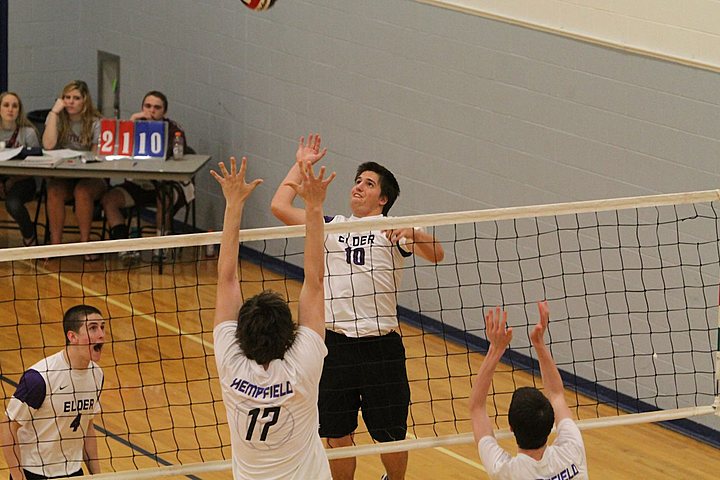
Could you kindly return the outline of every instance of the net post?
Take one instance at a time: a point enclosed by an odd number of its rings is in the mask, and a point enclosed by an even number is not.
[[[715,399],[713,405],[715,412],[716,416],[720,417],[720,288],[719,290],[718,315],[717,337],[715,357],[716,379],[715,395]]]

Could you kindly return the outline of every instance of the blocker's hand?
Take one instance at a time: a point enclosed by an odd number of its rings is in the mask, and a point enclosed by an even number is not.
[[[249,183],[245,182],[245,178],[247,167],[247,158],[243,157],[241,162],[240,169],[237,169],[235,157],[230,157],[230,171],[228,171],[223,161],[219,163],[220,174],[211,169],[211,174],[221,186],[225,199],[228,204],[243,204],[247,198],[257,186],[264,181],[261,179],[257,179]]]

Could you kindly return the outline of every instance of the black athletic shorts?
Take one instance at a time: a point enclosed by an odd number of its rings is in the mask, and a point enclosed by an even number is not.
[[[117,187],[124,189],[132,198],[135,205],[139,207],[146,206],[155,206],[158,194],[155,188],[151,189],[144,189],[139,185],[131,181],[126,181]]]
[[[58,478],[78,477],[84,475],[83,470],[81,469],[67,476],[57,477],[46,477],[41,475],[35,474],[24,469],[23,470],[26,480],[44,480]],[[11,475],[8,479],[13,480]]]
[[[405,351],[401,336],[395,332],[381,336],[353,338],[327,330],[325,342],[328,349],[321,378],[319,396],[320,436],[326,438],[338,438],[351,434],[358,427],[358,410],[362,411],[363,419],[373,439],[380,442],[385,442],[405,439],[410,398],[410,392],[405,363]]]

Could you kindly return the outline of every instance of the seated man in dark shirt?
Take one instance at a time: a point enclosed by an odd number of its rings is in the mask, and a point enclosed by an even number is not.
[[[110,239],[125,239],[129,237],[129,230],[122,212],[123,208],[138,206],[157,205],[156,223],[159,232],[164,225],[165,231],[170,230],[173,213],[176,208],[194,199],[194,185],[190,182],[186,183],[176,182],[167,182],[163,187],[167,189],[166,194],[167,201],[164,209],[160,206],[161,199],[158,191],[159,183],[147,180],[135,180],[127,179],[121,184],[111,189],[103,196],[102,201],[110,231]],[[157,121],[166,121],[168,125],[168,133],[166,149],[168,156],[172,156],[172,141],[178,131],[185,141],[185,153],[194,153],[192,149],[188,147],[185,132],[178,123],[166,117],[168,105],[167,97],[160,91],[149,91],[143,99],[141,111],[133,114],[130,119],[134,121],[150,120]],[[129,260],[137,257],[129,252],[122,252],[121,258]],[[160,216],[163,209],[166,213],[164,221]]]

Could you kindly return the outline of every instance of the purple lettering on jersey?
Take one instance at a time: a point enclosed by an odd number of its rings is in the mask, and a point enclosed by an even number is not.
[[[35,370],[30,369],[25,372],[21,378],[15,393],[14,397],[26,404],[32,408],[37,409],[42,405],[46,396],[46,384],[41,374]]]
[[[553,476],[545,480],[570,480],[579,474],[579,470],[575,464],[572,464],[570,468],[566,468],[560,473]]]
[[[291,382],[287,380],[285,383],[275,384],[267,386],[259,386],[242,379],[236,378],[230,383],[230,387],[247,396],[253,398],[277,398],[294,393]]]

